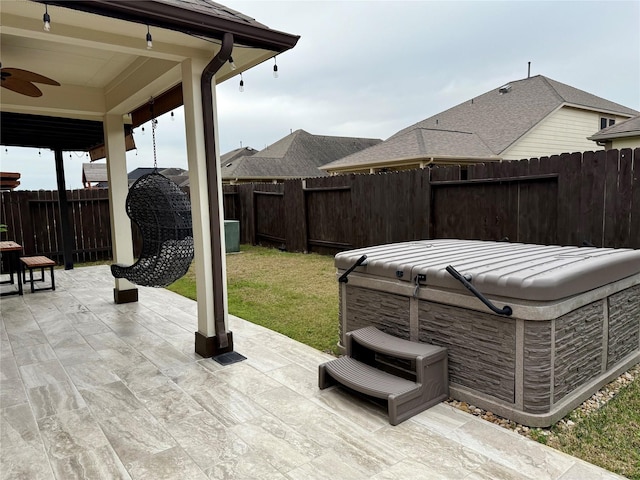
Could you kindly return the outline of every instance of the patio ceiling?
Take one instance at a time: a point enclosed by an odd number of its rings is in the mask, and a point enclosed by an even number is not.
[[[118,1],[96,0],[97,1],[46,2],[52,29],[48,32],[43,29],[44,2],[35,1],[3,2],[0,14],[0,54],[3,68],[17,68],[37,73],[59,82],[61,86],[36,84],[43,94],[39,97],[26,96],[5,88],[1,89],[2,144],[69,150],[87,150],[96,146],[105,114],[123,114],[126,123],[131,123],[130,113],[180,84],[182,62],[189,57],[206,64],[220,48],[220,39],[225,32],[234,33],[235,46],[233,56],[237,71],[225,64],[216,75],[215,81],[219,83],[295,45],[298,37],[274,31],[241,14],[204,0]],[[147,24],[153,37],[153,49],[146,49]],[[24,114],[33,115],[27,119],[15,116]],[[99,123],[69,122],[70,119]],[[155,115],[165,113],[156,108]],[[176,108],[169,102],[165,108]],[[44,132],[57,132],[46,136]]]

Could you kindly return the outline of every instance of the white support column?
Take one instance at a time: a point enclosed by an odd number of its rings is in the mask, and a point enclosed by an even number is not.
[[[214,291],[213,268],[222,268],[224,308],[224,324],[228,327],[228,317],[226,271],[226,258],[224,254],[224,234],[220,240],[223,252],[221,265],[213,265],[212,258],[209,204],[202,103],[200,84],[201,74],[207,63],[189,59],[182,62],[182,79],[187,151],[194,236],[198,307],[198,332],[196,332],[196,349],[198,350],[198,339],[212,339],[216,336],[214,304],[212,292]],[[217,188],[220,201],[220,209],[223,210],[221,181]],[[211,167],[220,170],[219,159],[219,152],[216,152],[216,165]],[[221,231],[224,232],[224,216],[221,211]],[[214,121],[217,142],[217,117]],[[215,103],[215,87],[213,97]]]
[[[126,198],[128,191],[128,184],[126,160],[126,149],[124,131],[124,123],[122,115],[115,115],[109,114],[104,117],[103,125],[107,158],[107,165],[110,217],[112,237],[112,247],[114,262],[131,266],[133,262],[133,246],[131,224],[126,212]],[[123,303],[134,302],[138,300],[138,289],[126,279],[115,279],[114,297],[115,303]]]

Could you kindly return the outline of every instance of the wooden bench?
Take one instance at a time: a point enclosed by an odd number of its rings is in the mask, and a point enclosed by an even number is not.
[[[319,365],[319,388],[323,389],[337,383],[370,397],[386,400],[390,424],[396,425],[418,413],[448,398],[448,365],[446,348],[402,339],[387,334],[374,327],[366,327],[346,334],[346,356]]]
[[[31,292],[35,293],[34,282],[36,281],[40,281],[44,282],[44,268],[50,268],[51,283],[50,287],[38,288],[38,290],[55,290],[54,266],[57,264],[52,260],[44,256],[32,256],[30,257],[21,257],[20,261],[22,265],[23,284],[27,284],[26,275],[26,270],[29,269],[29,282],[31,286]],[[38,280],[34,280],[33,275],[33,269],[40,268],[41,270],[41,278]]]

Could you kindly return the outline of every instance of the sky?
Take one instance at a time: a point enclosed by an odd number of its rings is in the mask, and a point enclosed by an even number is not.
[[[531,62],[531,75],[542,75],[640,111],[640,1],[348,1],[247,1],[219,0],[222,4],[252,17],[270,28],[302,36],[295,48],[276,57],[280,77],[274,79],[272,59],[244,73],[244,92],[239,92],[237,76],[217,86],[219,133],[222,154],[244,145],[260,150],[300,128],[312,134],[385,139],[406,127],[481,94],[527,76],[527,62]],[[0,153],[0,168],[4,171],[17,171],[22,173],[20,190],[56,189],[54,157],[51,151],[3,147]],[[173,121],[168,113],[157,120],[157,166],[187,168],[183,112],[177,108]],[[127,170],[154,165],[149,123],[143,135],[140,127],[134,131],[137,150],[127,153]],[[82,164],[90,160],[81,152],[65,152],[66,188],[81,188]]]

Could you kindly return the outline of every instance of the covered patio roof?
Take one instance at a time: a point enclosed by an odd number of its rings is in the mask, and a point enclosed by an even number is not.
[[[147,104],[151,97],[157,97],[153,115],[160,115],[182,104],[182,94],[179,64],[186,58],[200,57],[208,59],[219,49],[224,33],[232,33],[236,47],[232,53],[236,71],[228,63],[216,73],[215,82],[219,83],[295,45],[299,37],[270,29],[247,16],[218,4],[204,0],[108,1],[35,1],[3,2],[0,14],[2,25],[0,40],[3,68],[18,68],[53,79],[61,85],[34,84],[44,93],[39,97],[25,96],[5,88],[2,92],[2,145],[87,151],[103,143],[102,117],[106,111],[119,111],[128,116],[124,122],[134,127],[150,119]],[[44,8],[52,21],[50,32],[43,29]],[[154,48],[146,49],[147,25],[152,36]],[[100,15],[99,30],[93,28],[95,15]],[[134,120],[129,114],[140,109],[137,114]],[[168,100],[160,100],[165,93]],[[15,117],[26,113],[29,117]]]
[[[62,151],[94,149],[104,143],[107,160],[113,257],[116,263],[130,265],[134,262],[130,220],[126,215],[126,200],[128,188],[126,165],[127,131],[182,104],[185,109],[185,132],[190,181],[196,271],[198,279],[198,330],[196,334],[196,352],[205,357],[233,349],[231,334],[227,329],[225,261],[222,228],[223,218],[217,128],[215,85],[295,46],[298,36],[273,30],[241,13],[207,0],[89,0],[65,1],[23,0],[3,3],[0,12],[0,44],[3,73],[2,99],[0,104],[3,145],[51,148],[55,153],[65,268],[72,269],[72,235],[67,206]],[[136,286],[124,279],[115,279],[114,295],[115,303],[135,302],[138,298]]]

